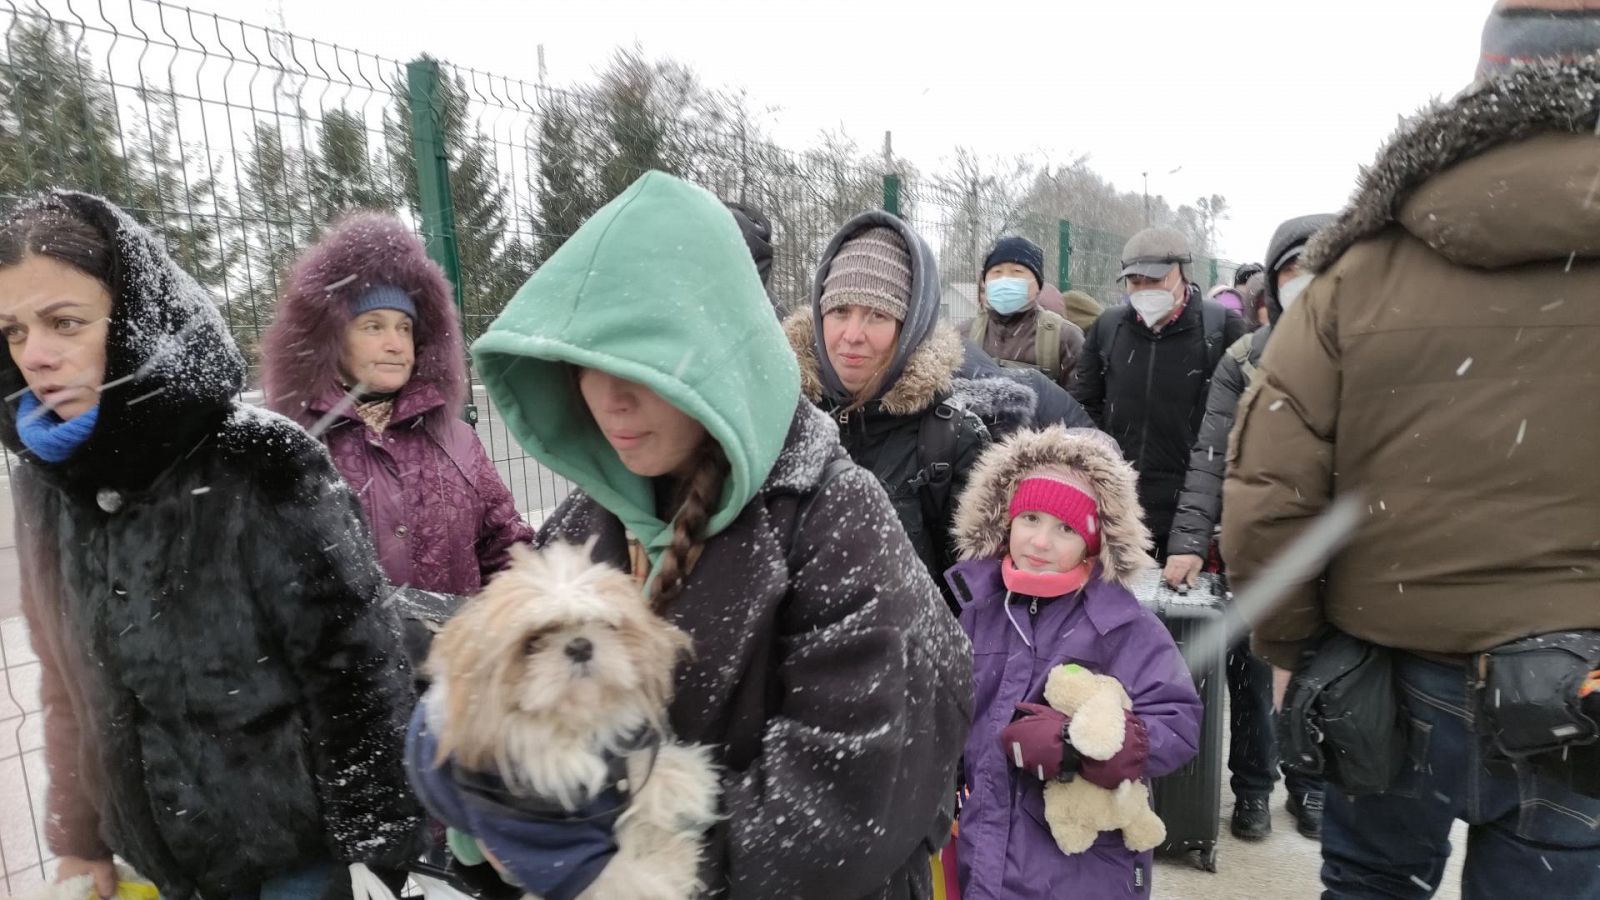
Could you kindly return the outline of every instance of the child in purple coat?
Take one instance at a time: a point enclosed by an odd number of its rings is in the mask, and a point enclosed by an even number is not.
[[[1017,434],[988,450],[973,469],[958,508],[955,532],[963,561],[946,575],[963,607],[960,620],[974,647],[975,714],[963,761],[964,784],[969,795],[961,812],[957,854],[963,900],[1072,897],[1078,900],[1150,896],[1151,854],[1128,851],[1120,831],[1105,832],[1087,852],[1069,855],[1060,851],[1045,821],[1043,785],[1065,772],[1111,789],[1126,779],[1151,779],[1178,769],[1196,755],[1203,709],[1193,681],[1169,633],[1154,614],[1142,608],[1125,586],[1137,571],[1153,564],[1146,552],[1150,539],[1137,498],[1135,472],[1112,443],[1098,432],[1057,428]],[[1069,662],[1118,679],[1131,697],[1123,751],[1108,761],[1081,760],[1064,737],[1065,718],[1042,704],[1045,682],[1053,669]]]

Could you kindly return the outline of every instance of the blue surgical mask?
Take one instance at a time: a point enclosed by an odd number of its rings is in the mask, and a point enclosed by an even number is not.
[[[988,306],[1000,315],[1012,315],[1026,308],[1029,303],[1027,282],[1023,278],[1003,277],[985,282],[985,295]]]

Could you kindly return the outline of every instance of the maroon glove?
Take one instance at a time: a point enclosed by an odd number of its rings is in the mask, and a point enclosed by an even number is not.
[[[1046,782],[1055,780],[1061,771],[1066,740],[1064,736],[1069,718],[1051,707],[1039,704],[1022,703],[1015,706],[1020,716],[1002,730],[1000,736],[1001,750],[1012,765]]]
[[[1124,781],[1138,780],[1144,774],[1149,754],[1149,739],[1145,725],[1130,711],[1125,711],[1125,735],[1122,749],[1109,760],[1101,761],[1083,757],[1080,768],[1080,774],[1091,783],[1108,790],[1114,790]]]

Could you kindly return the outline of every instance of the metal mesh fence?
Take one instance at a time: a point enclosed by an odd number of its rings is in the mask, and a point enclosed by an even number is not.
[[[0,11],[0,212],[51,186],[90,190],[112,199],[161,233],[178,262],[213,292],[251,366],[247,400],[259,403],[259,346],[288,264],[343,212],[365,207],[394,211],[431,244],[452,244],[464,325],[469,340],[480,334],[531,272],[594,210],[648,168],[665,168],[769,216],[774,230],[773,295],[786,308],[805,302],[817,256],[841,222],[884,201],[886,169],[826,146],[796,153],[753,137],[733,98],[690,97],[681,71],[623,67],[609,75],[605,109],[591,96],[438,62],[431,92],[418,92],[418,65],[154,0],[44,0],[30,5],[8,0]],[[1046,275],[1110,301],[1123,237],[1051,218],[1009,216],[991,201],[912,178],[899,193],[899,210],[938,251],[947,318],[962,322],[975,316],[977,270],[990,243],[1002,233],[1024,234],[1046,249]],[[50,867],[42,836],[44,769],[35,661],[16,613],[9,509],[0,509],[0,667],[7,683],[0,697],[0,886],[8,895],[44,881]],[[509,435],[479,386],[474,387],[478,434],[524,513],[537,521],[558,503],[571,486],[529,458]],[[437,142],[444,156],[451,225],[443,230],[423,191],[429,161],[417,152],[425,139]],[[660,106],[672,102],[673,128],[661,129]],[[1064,274],[1058,266],[1063,246],[1070,258]],[[0,498],[9,507],[9,478]]]

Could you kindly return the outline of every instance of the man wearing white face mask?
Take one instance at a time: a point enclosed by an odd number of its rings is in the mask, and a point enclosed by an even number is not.
[[[1139,474],[1139,494],[1158,554],[1162,560],[1189,462],[1190,452],[1201,422],[1211,376],[1225,349],[1247,332],[1243,318],[1204,298],[1186,276],[1185,265],[1192,261],[1188,240],[1172,228],[1150,228],[1135,235],[1123,249],[1121,278],[1126,282],[1130,303],[1107,309],[1088,332],[1072,392],[1103,430],[1113,435]]]
[[[1192,586],[1212,555],[1214,533],[1221,519],[1227,445],[1239,400],[1252,379],[1275,323],[1288,305],[1292,304],[1312,276],[1299,270],[1299,255],[1315,233],[1335,219],[1331,214],[1302,216],[1282,223],[1273,235],[1266,255],[1265,290],[1270,323],[1232,344],[1214,372],[1199,435],[1191,451],[1189,467],[1166,549],[1168,555],[1163,577],[1174,587]],[[1232,774],[1230,786],[1236,798],[1231,825],[1234,835],[1247,840],[1264,839],[1271,831],[1269,800],[1275,783],[1278,755],[1272,719],[1272,679],[1270,666],[1249,652],[1247,637],[1230,649],[1227,662],[1227,680],[1230,693],[1231,742],[1228,763]],[[1321,779],[1283,768],[1288,794],[1288,807],[1302,836],[1319,838],[1324,798]]]
[[[1082,330],[1057,313],[1040,307],[1038,300],[1044,286],[1042,249],[1020,235],[1000,238],[986,257],[979,283],[979,298],[984,311],[970,324],[967,336],[1004,367],[1037,369],[1066,389],[1073,385],[1076,364],[1085,340]]]

